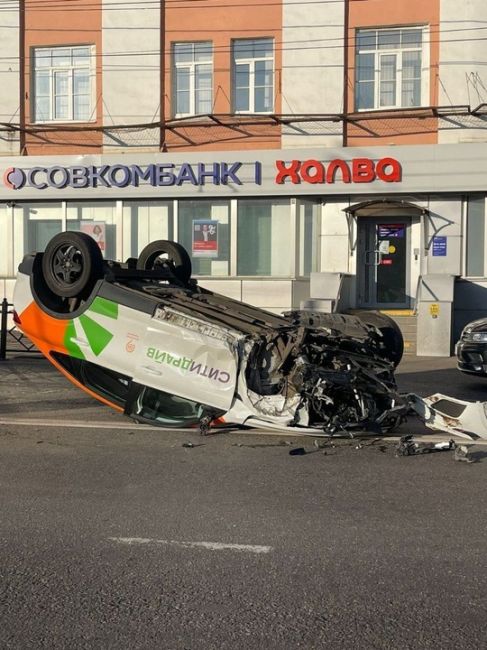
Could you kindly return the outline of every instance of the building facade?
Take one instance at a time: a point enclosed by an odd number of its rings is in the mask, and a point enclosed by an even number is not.
[[[56,5],[25,0],[1,8],[0,184],[0,289],[10,300],[17,266],[25,252],[42,249],[53,235],[65,229],[99,233],[105,257],[122,260],[136,256],[149,241],[174,238],[191,253],[195,276],[203,286],[277,312],[306,306],[321,309],[378,309],[417,323],[406,337],[409,349],[424,353],[449,350],[464,323],[487,312],[482,296],[487,289],[485,207],[487,168],[486,138],[487,80],[483,79],[487,54],[483,30],[487,17],[487,6],[479,0],[458,5],[451,0],[409,1],[365,0],[359,3],[339,0],[222,3],[215,0],[161,2],[100,0],[76,0]],[[197,245],[202,231],[212,230],[211,243],[204,251]]]

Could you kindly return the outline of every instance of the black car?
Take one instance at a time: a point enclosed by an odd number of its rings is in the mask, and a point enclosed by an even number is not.
[[[458,364],[457,368],[463,372],[481,375],[487,375],[487,318],[483,318],[468,323],[463,330],[460,339],[457,343],[455,348]]]

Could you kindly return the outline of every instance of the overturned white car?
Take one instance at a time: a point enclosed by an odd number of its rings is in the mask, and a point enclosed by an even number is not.
[[[137,258],[123,263],[104,261],[96,242],[86,234],[66,231],[53,237],[44,253],[27,254],[19,267],[14,297],[17,325],[58,369],[82,389],[103,402],[141,422],[148,422],[166,427],[199,426],[202,432],[217,423],[292,430],[317,435],[339,435],[362,431],[381,433],[392,430],[404,419],[410,404],[398,394],[393,372],[402,355],[403,343],[399,329],[389,317],[369,311],[353,315],[293,312],[281,317],[201,288],[191,277],[191,262],[186,250],[174,242],[158,241],[148,245]]]

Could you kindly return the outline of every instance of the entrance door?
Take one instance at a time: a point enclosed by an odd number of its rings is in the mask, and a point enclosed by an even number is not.
[[[358,219],[357,253],[358,306],[370,308],[409,308],[409,233],[410,219],[404,218],[384,218],[378,219],[366,217]]]

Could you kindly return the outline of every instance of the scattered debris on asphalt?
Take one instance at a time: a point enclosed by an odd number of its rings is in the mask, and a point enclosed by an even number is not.
[[[437,442],[438,443],[431,443],[417,442],[412,434],[409,434],[401,437],[396,448],[396,456],[407,456],[432,453],[443,451],[448,451],[456,448],[453,440]]]
[[[295,443],[292,441],[286,441],[282,440],[276,443],[256,443],[252,444],[236,443],[232,446],[251,448],[258,448],[275,447],[290,446]]]
[[[364,439],[359,442],[355,439],[314,439],[312,446],[305,446],[293,447],[297,442],[281,440],[274,443],[256,443],[252,444],[242,443],[234,443],[232,446],[253,448],[293,446],[288,453],[292,456],[302,456],[320,452],[325,456],[329,454],[334,455],[341,449],[363,450],[368,448],[382,454],[389,452],[397,457],[419,455],[448,451],[455,452],[452,456],[453,460],[471,463],[478,462],[487,456],[487,451],[473,452],[475,445],[463,444],[456,442],[452,439],[435,442],[425,442],[415,439],[414,434],[409,434],[401,437],[397,443],[392,440],[386,441],[382,438]]]
[[[307,453],[304,447],[300,447],[292,449],[289,451],[289,455],[294,455],[292,456],[300,455],[304,455]]]
[[[471,463],[475,462],[475,458],[468,454],[470,450],[470,445],[461,444],[455,446],[454,455],[454,460],[457,461]]]

